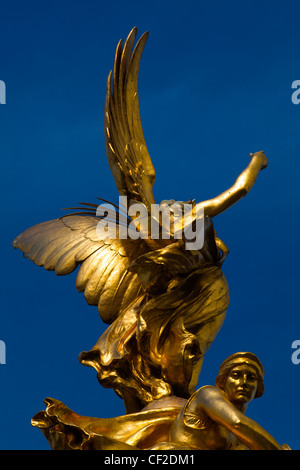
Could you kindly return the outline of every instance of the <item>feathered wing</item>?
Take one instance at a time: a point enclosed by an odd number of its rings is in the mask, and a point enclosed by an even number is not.
[[[128,270],[129,265],[139,256],[150,250],[149,240],[137,239],[99,239],[96,229],[100,219],[95,217],[97,205],[87,203],[84,209],[80,208],[80,212],[39,224],[28,229],[14,240],[13,246],[19,249],[36,264],[46,269],[55,271],[57,275],[67,275],[80,266],[76,279],[76,288],[83,293],[89,305],[97,305],[101,318],[109,324],[117,317],[120,311],[130,304],[143,289],[137,274]],[[155,203],[152,192],[155,176],[155,172],[145,142],[140,117],[138,97],[138,74],[141,55],[149,33],[144,34],[133,48],[137,31],[135,27],[129,35],[123,47],[121,40],[116,48],[112,84],[110,72],[108,79],[104,119],[105,143],[108,161],[120,195],[127,196],[129,204],[133,200],[144,204],[150,214],[150,205]]]
[[[141,57],[149,33],[143,34],[132,51],[137,32],[137,28],[133,28],[122,47],[122,39],[118,44],[115,55],[113,71],[108,76],[104,118],[105,145],[108,161],[119,192],[121,196],[127,196],[128,200],[133,200],[143,203],[149,212],[151,204],[155,204],[152,190],[155,179],[155,171],[145,142],[140,115],[138,93],[138,76]]]
[[[76,287],[79,292],[83,292],[89,305],[98,305],[99,314],[104,322],[111,323],[117,317],[121,309],[126,308],[136,297],[142,288],[137,275],[127,270],[128,267],[135,258],[147,251],[145,243],[141,240],[124,239],[120,240],[100,239],[97,233],[97,225],[100,219],[93,216],[70,215],[36,225],[26,230],[13,241],[13,246],[21,250],[25,256],[39,266],[43,266],[46,270],[53,271],[58,275],[66,275],[71,273],[80,265],[76,280]]]

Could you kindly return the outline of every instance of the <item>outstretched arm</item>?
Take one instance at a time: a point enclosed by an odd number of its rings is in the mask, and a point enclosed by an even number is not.
[[[266,156],[263,151],[250,154],[251,160],[247,167],[239,176],[231,188],[214,198],[197,204],[197,208],[204,208],[204,212],[206,216],[214,217],[226,210],[247,194],[253,186],[260,171],[268,166],[268,161]]]
[[[251,450],[283,450],[282,446],[266,431],[257,423],[246,416],[224,398],[223,393],[215,387],[207,386],[209,387],[204,387],[198,391],[198,395],[196,399],[197,405],[202,410],[213,420],[226,428]]]

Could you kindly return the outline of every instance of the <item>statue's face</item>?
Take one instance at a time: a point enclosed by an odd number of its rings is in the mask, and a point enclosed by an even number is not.
[[[231,403],[238,405],[247,403],[251,401],[255,396],[257,390],[258,384],[258,378],[257,373],[254,368],[246,364],[242,364],[231,369],[231,370],[227,377],[224,390],[227,397]]]

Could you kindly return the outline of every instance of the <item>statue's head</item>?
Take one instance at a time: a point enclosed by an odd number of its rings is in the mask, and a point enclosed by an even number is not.
[[[225,392],[229,399],[233,401],[241,401],[248,402],[255,398],[261,397],[264,392],[264,384],[263,380],[264,376],[264,369],[259,359],[255,354],[248,352],[238,352],[228,357],[220,366],[218,375],[215,382],[217,387]]]

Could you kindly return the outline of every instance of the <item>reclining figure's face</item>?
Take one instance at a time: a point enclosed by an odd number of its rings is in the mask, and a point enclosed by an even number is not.
[[[225,382],[225,386],[224,391],[228,400],[232,403],[238,406],[244,404],[248,403],[255,397],[258,385],[258,380],[257,373],[254,368],[247,364],[243,364],[238,366],[233,367],[229,373]]]

